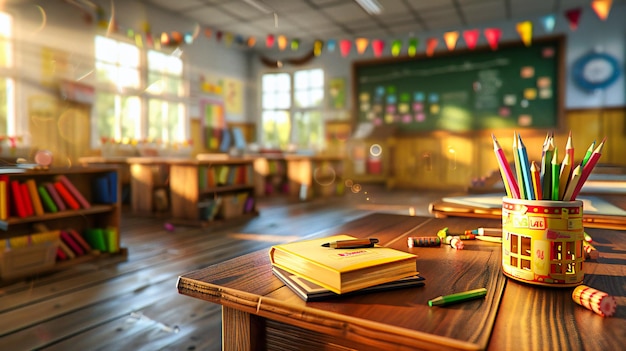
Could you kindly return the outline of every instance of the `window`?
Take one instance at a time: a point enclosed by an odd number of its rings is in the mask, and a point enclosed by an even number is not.
[[[15,103],[14,79],[12,77],[12,71],[14,67],[13,54],[14,56],[13,35],[13,20],[11,16],[5,13],[0,12],[0,104],[0,136],[16,136]]]
[[[96,113],[98,136],[93,140],[109,139],[125,142],[144,140],[169,144],[185,142],[188,138],[188,120],[186,116],[186,95],[183,82],[183,61],[178,57],[152,50],[144,54],[137,46],[97,35],[95,48],[97,79]]]
[[[324,76],[322,68],[296,71],[292,74],[288,73],[272,73],[264,74],[262,78],[262,136],[264,145],[286,149],[291,145],[301,149],[321,149],[324,145],[323,129],[324,123],[321,109],[324,99]]]

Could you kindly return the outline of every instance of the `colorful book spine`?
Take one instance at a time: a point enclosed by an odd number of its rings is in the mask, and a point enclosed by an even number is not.
[[[47,212],[55,213],[59,210],[58,209],[54,201],[46,189],[44,185],[39,185],[37,188],[42,203],[44,208]]]
[[[102,228],[89,228],[84,231],[84,237],[87,242],[93,249],[97,249],[101,252],[107,252],[107,247]]]
[[[109,179],[104,176],[95,179],[93,185],[94,201],[98,203],[111,203],[110,192]]]
[[[107,177],[109,181],[109,187],[110,203],[117,203],[118,199],[118,173],[116,172],[111,172],[107,174]]]
[[[60,196],[68,207],[74,210],[76,210],[80,209],[80,206],[78,202],[72,195],[70,192],[61,181],[58,181],[54,183],[54,187],[57,191]]]
[[[9,196],[9,181],[8,176],[4,175],[0,175],[0,220],[4,220],[8,219],[9,215],[9,204],[8,200]]]
[[[30,197],[35,215],[40,216],[44,214],[44,211],[40,196],[34,179],[28,179],[25,183],[29,191]]]
[[[58,248],[57,246],[56,257],[58,261],[61,261],[66,260],[68,257],[64,251],[62,250],[60,246]]]
[[[22,194],[22,201],[23,201],[26,212],[26,216],[30,216],[34,215],[34,211],[31,198],[30,195],[27,185],[25,183],[21,183],[20,186],[20,190]]]
[[[64,252],[68,259],[73,259],[77,256],[76,255],[66,244],[66,243],[61,240],[60,242],[59,240],[58,247]]]
[[[80,205],[83,208],[87,209],[91,207],[90,203],[87,200],[69,180],[65,175],[61,175],[57,176],[57,181],[60,181],[76,200]]]
[[[44,185],[50,196],[52,198],[56,205],[58,209],[58,211],[63,211],[67,209],[67,208],[56,189],[52,183],[45,183]]]
[[[91,247],[85,240],[76,230],[72,229],[68,229],[67,228],[66,233],[71,236],[74,240],[76,242],[81,246],[85,253],[88,253],[92,251]]]
[[[118,245],[119,239],[118,241],[119,236],[118,231],[116,228],[112,227],[108,227],[103,230],[103,233],[107,248],[107,251],[111,253],[115,253],[119,251],[119,243]]]
[[[61,231],[60,236],[63,243],[72,250],[73,253],[77,256],[81,256],[85,254],[85,252],[81,246],[65,231]]]

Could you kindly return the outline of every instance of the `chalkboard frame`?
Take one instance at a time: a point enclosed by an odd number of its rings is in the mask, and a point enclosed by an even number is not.
[[[455,134],[463,135],[470,134],[489,134],[496,130],[501,132],[526,130],[559,132],[564,130],[564,108],[566,80],[566,64],[565,60],[566,38],[563,34],[533,39],[532,45],[539,45],[552,44],[555,48],[555,58],[557,66],[554,73],[556,77],[554,84],[556,89],[554,96],[555,109],[556,113],[555,124],[547,127],[532,127],[517,126],[513,128],[494,128],[476,129],[464,131],[449,131]],[[470,55],[477,53],[483,53],[493,51],[488,45],[481,45],[472,50],[467,48],[450,51],[436,51],[433,56],[428,56],[424,53],[413,57],[407,55],[396,57],[390,57],[353,61],[351,72],[351,85],[352,119],[355,125],[365,121],[359,119],[359,69],[370,66],[385,65],[410,61],[433,60],[443,57]],[[445,129],[434,129],[425,131],[405,130],[400,122],[391,124],[382,123],[386,126],[395,126],[397,133],[402,135],[425,134],[431,134],[435,132],[446,131]],[[499,42],[498,50],[523,47],[525,45],[520,41]]]

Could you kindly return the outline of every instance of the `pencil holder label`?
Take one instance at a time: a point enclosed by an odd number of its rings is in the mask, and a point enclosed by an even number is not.
[[[569,287],[581,284],[584,276],[582,264],[584,259],[583,250],[584,231],[582,219],[583,213],[583,205],[581,201],[554,201],[513,199],[504,196],[502,212],[502,261],[503,273],[508,277],[528,283],[547,286]]]

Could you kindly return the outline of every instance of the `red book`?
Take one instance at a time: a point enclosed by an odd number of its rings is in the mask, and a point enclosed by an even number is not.
[[[71,235],[70,235],[65,231],[61,231],[60,235],[61,239],[76,255],[76,256],[80,256],[85,254],[85,252],[81,246],[75,241]]]
[[[50,196],[52,198],[56,205],[58,209],[58,211],[63,211],[67,209],[65,204],[58,193],[56,189],[52,183],[45,183],[44,185]]]
[[[56,256],[58,258],[56,259],[61,261],[67,259],[67,256],[60,247],[57,247]]]
[[[20,217],[27,217],[27,213],[25,207],[24,202],[22,198],[22,193],[20,185],[18,181],[14,180],[11,183],[11,192],[10,196],[12,200],[14,210],[14,214]]]
[[[30,216],[34,215],[34,210],[31,197],[30,194],[27,184],[23,183],[20,184],[20,189],[22,193],[22,198],[26,212],[26,216]]]
[[[91,247],[77,231],[73,229],[69,229],[65,232],[69,235],[82,247],[86,254],[92,251]]]
[[[68,189],[59,181],[58,181],[54,183],[54,187],[67,206],[72,209],[77,210],[81,207],[80,206],[76,199],[72,196]]]
[[[61,182],[77,201],[84,209],[90,208],[90,204],[80,192],[76,188],[69,180],[65,175],[59,175],[58,177],[57,175],[57,180]]]

